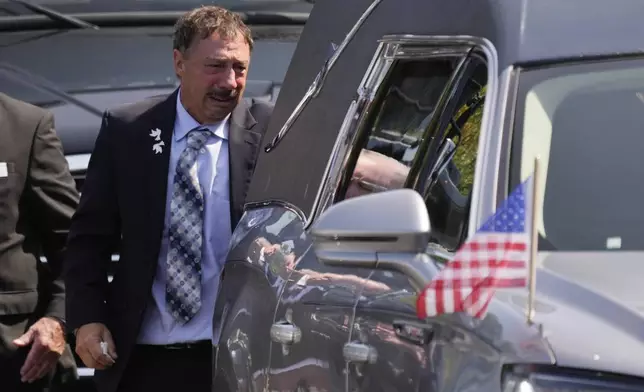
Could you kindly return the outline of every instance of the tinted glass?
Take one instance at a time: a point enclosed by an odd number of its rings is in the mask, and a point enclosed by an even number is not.
[[[423,137],[432,137],[425,134],[426,128],[448,80],[454,69],[456,62],[452,60],[440,60],[426,60],[400,61],[395,64],[390,77],[381,88],[383,96],[375,109],[376,117],[369,129],[364,146],[357,159],[353,173],[349,178],[345,198],[349,198],[374,192],[399,188],[403,187]]]
[[[535,156],[541,156],[542,169],[537,199],[542,215],[537,214],[537,225],[540,236],[540,249],[565,251],[644,250],[644,210],[640,207],[644,196],[644,155],[641,150],[644,145],[644,64],[643,60],[621,60],[587,64],[567,65],[521,72],[515,136],[512,155],[512,187],[531,173]]]
[[[437,163],[427,182],[421,184],[432,227],[432,241],[437,243],[447,250],[455,252],[467,235],[469,216],[470,197],[473,185],[474,174],[478,152],[478,146],[487,80],[487,65],[476,56],[466,71],[465,80],[448,111],[442,116],[440,133],[442,140],[436,159],[429,160]]]

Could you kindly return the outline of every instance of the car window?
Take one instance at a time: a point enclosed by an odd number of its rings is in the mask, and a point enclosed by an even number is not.
[[[432,242],[449,251],[455,251],[467,235],[470,199],[473,183],[487,80],[487,67],[482,58],[474,55],[465,70],[462,81],[441,114],[437,127],[429,127],[440,97],[457,65],[458,58],[444,59],[407,60],[396,63],[386,84],[382,87],[382,99],[373,111],[378,114],[369,131],[362,139],[363,147],[357,157],[350,176],[345,175],[346,180],[340,200],[377,192],[412,186],[424,197],[432,226]],[[417,157],[419,146],[423,140],[439,138],[425,154],[432,157]],[[428,162],[434,166],[426,171],[410,170]],[[417,181],[409,176],[423,175],[417,173],[429,173],[429,177]]]
[[[467,237],[470,204],[476,164],[487,80],[487,67],[485,62],[477,57],[473,57],[465,72],[464,80],[447,112],[442,114],[438,133],[442,138],[435,162],[435,166],[430,173],[430,177],[420,184],[419,190],[424,197],[429,214],[432,228],[432,241],[449,251],[455,251]]]
[[[358,145],[363,146],[355,163],[351,167],[351,176],[344,175],[349,181],[340,187],[345,191],[339,191],[337,201],[375,192],[403,187],[419,146],[426,134],[426,129],[443,91],[458,63],[458,59],[447,59],[399,60],[394,64],[389,77],[379,89],[382,93],[373,110],[376,117],[366,129],[358,130],[359,138]],[[353,284],[357,284],[359,278],[364,278],[370,273],[370,269],[364,269],[328,267],[318,262],[317,258],[305,256],[297,266],[298,270],[304,271],[311,270],[317,273],[333,273],[334,279],[354,279]]]
[[[413,185],[425,199],[432,227],[432,242],[449,251],[455,251],[467,235],[470,199],[473,183],[487,80],[487,67],[482,58],[474,56],[465,69],[463,78],[450,101],[442,111],[437,127],[428,128],[437,104],[459,59],[400,60],[392,69],[391,76],[382,88],[382,98],[375,110],[376,118],[362,142],[364,146],[358,155],[350,176],[345,175],[346,181],[339,200]],[[409,178],[420,171],[410,174],[410,169],[426,162],[430,163],[429,177],[419,181]],[[440,143],[431,143],[435,146],[426,152],[432,159],[416,156],[422,140],[439,138]]]
[[[365,133],[360,137],[363,146],[352,167],[352,174],[348,176],[338,200],[345,199],[376,192],[400,188],[404,186],[422,140],[431,136],[426,131],[440,97],[457,64],[456,59],[424,59],[422,60],[400,60],[394,65],[389,78],[381,88],[382,97],[374,109],[376,117]]]
[[[641,58],[616,60],[577,62],[555,66],[523,69],[519,75],[518,97],[512,151],[510,190],[514,188],[534,170],[534,158],[540,156],[540,170],[537,191],[536,227],[539,235],[539,251],[595,252],[643,251],[644,211],[640,206],[644,193],[644,187],[640,181],[644,158],[641,151],[644,140],[644,63]]]

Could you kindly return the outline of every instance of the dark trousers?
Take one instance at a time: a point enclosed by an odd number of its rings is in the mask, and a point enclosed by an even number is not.
[[[168,348],[161,346],[138,345],[134,348],[116,392],[135,392],[152,391],[161,392],[165,391],[174,392],[188,391],[193,392],[211,392],[212,374],[211,366],[212,348],[211,343],[204,344],[188,348]]]
[[[0,315],[0,391],[5,392],[43,392],[48,385],[51,377],[45,376],[44,378],[33,383],[22,383],[21,380],[20,370],[26,359],[30,346],[22,348],[17,348],[11,341],[26,332],[29,321],[29,315]]]
[[[45,392],[50,380],[50,377],[46,376],[44,378],[32,383],[22,383],[20,379],[20,370],[26,358],[29,348],[27,347],[14,352],[10,357],[0,359],[0,389],[3,392]]]

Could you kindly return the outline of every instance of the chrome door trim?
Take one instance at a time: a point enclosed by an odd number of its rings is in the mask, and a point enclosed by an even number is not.
[[[279,143],[290,129],[301,113],[311,100],[317,97],[323,86],[328,74],[341,54],[351,41],[361,26],[374,10],[383,0],[374,0],[355,23],[345,37],[341,43],[329,58],[325,62],[306,92],[293,111],[289,116],[277,134],[266,146],[263,150],[267,153],[273,150]]]
[[[498,80],[498,85],[495,84],[494,92],[488,91],[481,124],[481,131],[479,139],[477,162],[475,168],[472,192],[472,202],[469,220],[468,236],[472,236],[488,217],[493,214],[497,206],[497,186],[499,179],[499,172],[501,152],[503,141],[504,124],[508,103],[508,97],[510,93],[511,79],[513,72],[513,66],[504,69]]]

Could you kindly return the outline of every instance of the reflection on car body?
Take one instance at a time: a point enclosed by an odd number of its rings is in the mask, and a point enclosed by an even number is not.
[[[644,5],[630,1],[487,0],[446,2],[411,0],[326,0],[315,5],[289,67],[268,131],[268,143],[257,164],[237,239],[231,246],[216,309],[229,309],[227,316],[216,321],[221,332],[214,369],[215,384],[234,390],[361,391],[637,391],[644,390],[644,312],[642,287],[636,281],[644,270],[641,260],[644,217],[635,206],[644,196],[643,188],[624,179],[638,178],[644,165],[640,152],[644,63],[638,36],[644,33],[639,17]],[[526,323],[527,290],[498,291],[481,321],[460,313],[420,321],[416,315],[417,293],[519,183],[529,175],[536,155],[544,159],[539,190],[539,254],[534,321]],[[225,344],[244,332],[248,371],[237,373]],[[288,223],[269,233],[266,229],[284,217]],[[328,46],[340,42],[330,66]],[[258,216],[269,217],[249,226],[248,222]],[[257,245],[266,249],[261,260]]]

